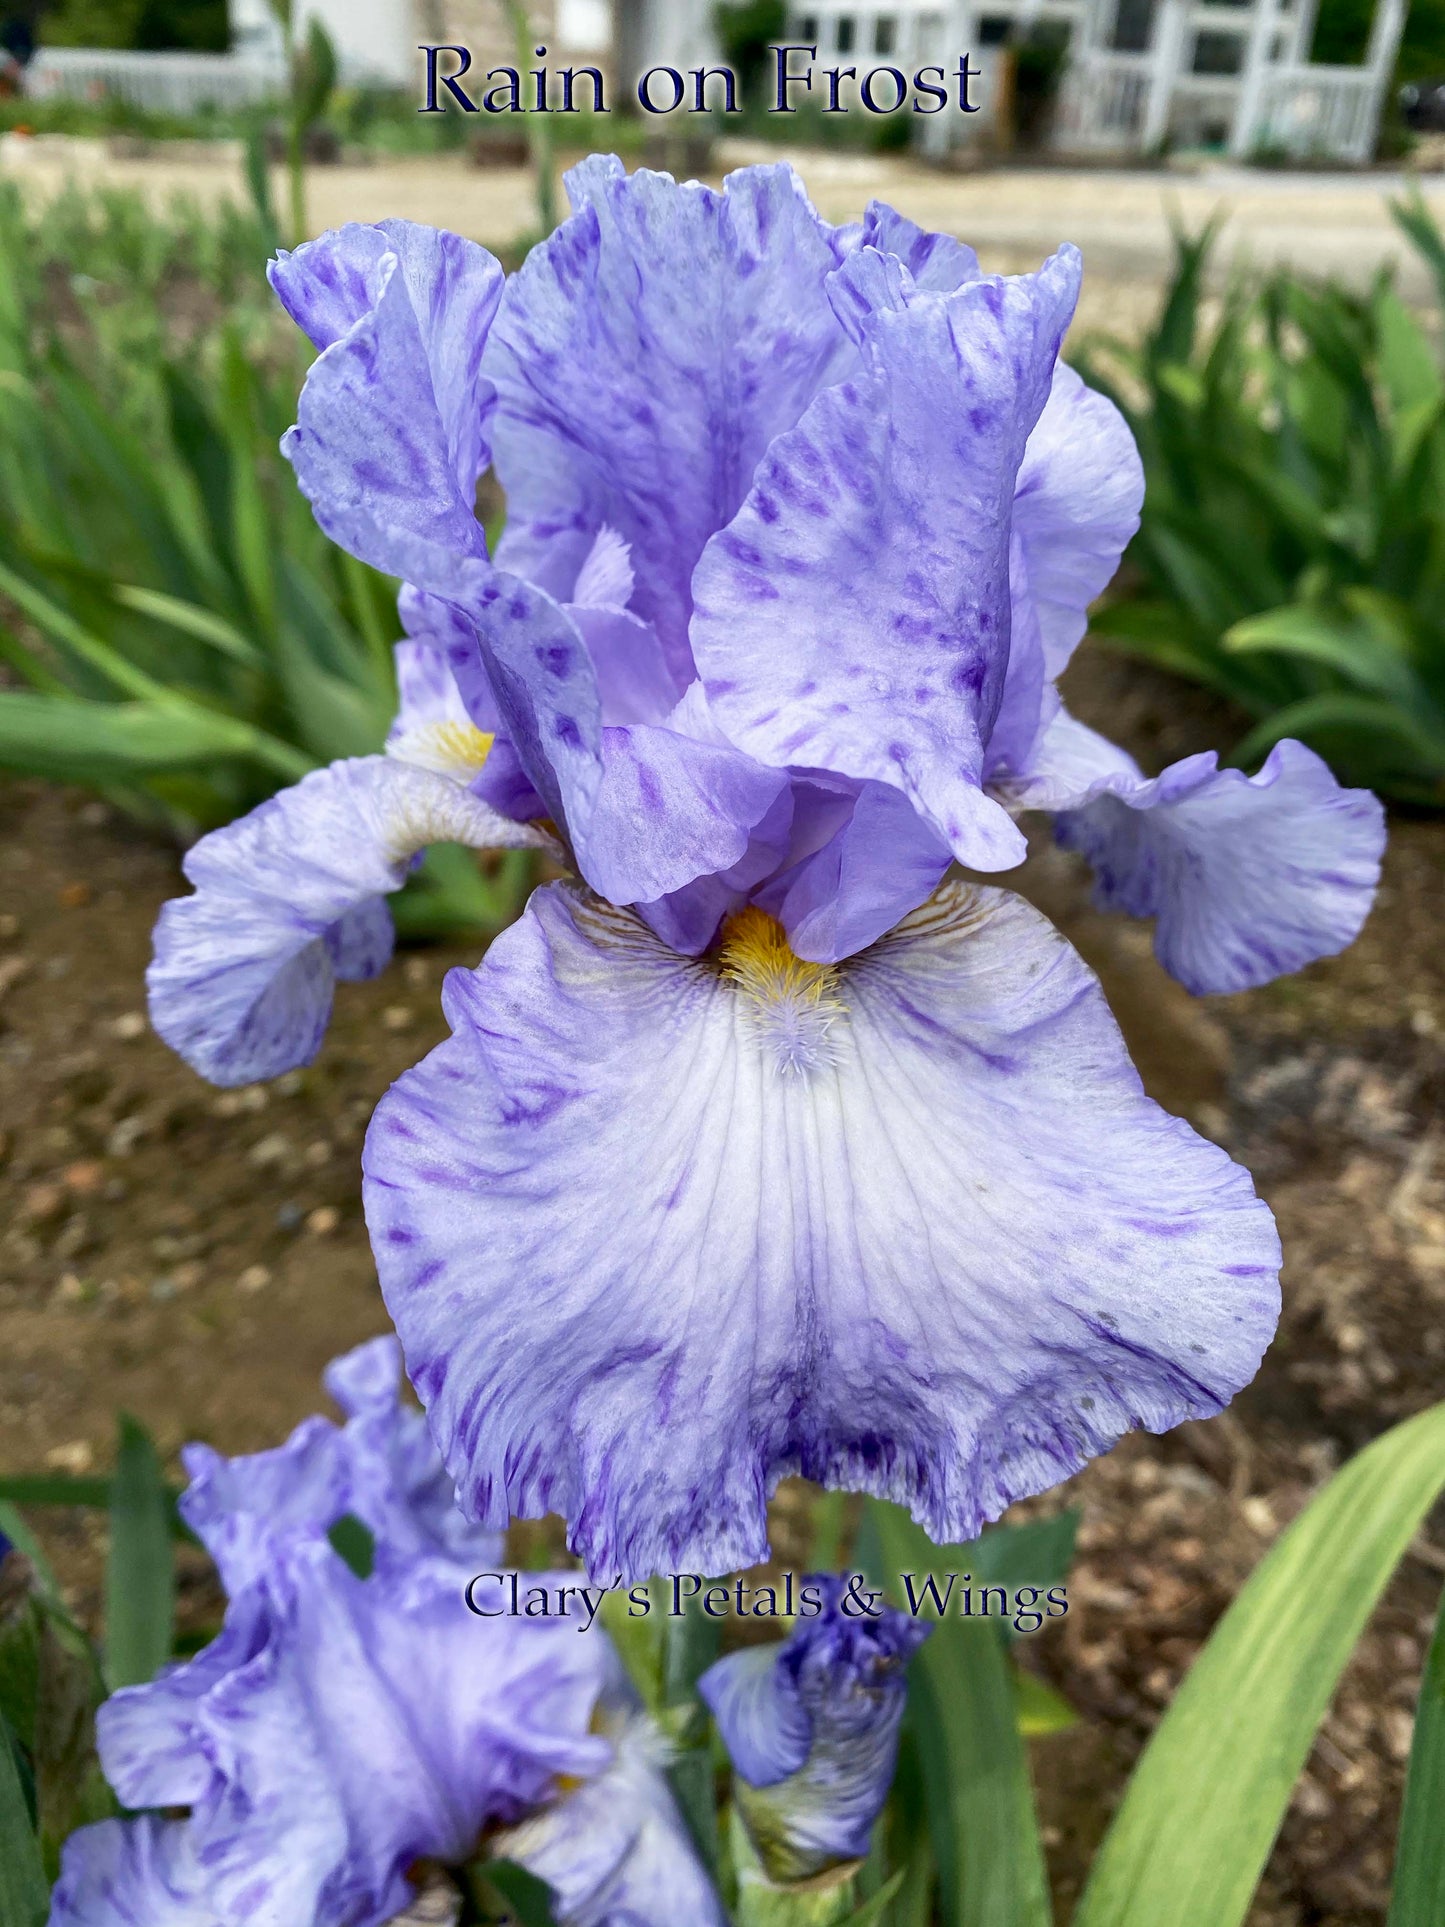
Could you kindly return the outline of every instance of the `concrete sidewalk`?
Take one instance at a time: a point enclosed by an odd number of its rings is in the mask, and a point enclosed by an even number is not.
[[[820,212],[835,222],[856,219],[870,198],[888,199],[919,223],[957,233],[977,246],[986,266],[1010,272],[1034,265],[1063,239],[1083,248],[1087,272],[1081,324],[1133,331],[1148,313],[1171,258],[1171,220],[1194,230],[1217,212],[1225,217],[1216,261],[1220,274],[1235,262],[1281,263],[1363,284],[1386,260],[1400,264],[1402,290],[1412,299],[1429,299],[1430,280],[1388,216],[1387,201],[1408,184],[1399,173],[1281,173],[1215,165],[1195,171],[1017,167],[963,174],[936,172],[904,158],[791,152]],[[392,215],[443,225],[494,245],[518,240],[535,224],[531,186],[526,170],[481,170],[448,156],[312,169],[308,184],[313,228]],[[206,201],[246,195],[237,145],[186,143],[184,155],[117,159],[104,142],[0,136],[0,169],[43,200],[70,178],[91,185],[137,187],[159,206],[178,193]],[[732,141],[718,149],[717,169],[783,157],[786,150]],[[1420,182],[1437,219],[1445,223],[1445,177],[1431,175]]]

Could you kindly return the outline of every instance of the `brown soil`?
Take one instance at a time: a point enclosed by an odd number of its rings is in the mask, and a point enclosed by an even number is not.
[[[367,1118],[389,1081],[443,1035],[437,992],[446,967],[475,961],[475,945],[411,952],[375,985],[346,987],[317,1065],[268,1088],[221,1095],[202,1084],[144,1029],[142,978],[156,906],[179,887],[175,857],[86,796],[14,781],[0,786],[0,1311],[0,1470],[104,1469],[118,1407],[144,1416],[168,1454],[193,1437],[235,1452],[272,1443],[319,1402],[318,1372],[336,1351],[385,1327],[359,1208],[358,1151]],[[1385,1427],[1445,1394],[1445,1168],[1440,1110],[1445,1087],[1445,953],[1440,943],[1445,824],[1396,822],[1380,907],[1349,954],[1246,997],[1193,1002],[1154,965],[1146,932],[1091,912],[1080,868],[1041,840],[1022,881],[1099,970],[1152,1093],[1247,1162],[1278,1215],[1287,1255],[1284,1324],[1258,1380],[1224,1418],[1158,1439],[1133,1437],[1042,1505],[1079,1504],[1084,1518],[1067,1619],[1031,1643],[1029,1656],[1081,1709],[1083,1725],[1034,1749],[1044,1820],[1064,1918],[1126,1771],[1201,1640],[1282,1525],[1345,1457]],[[1405,1560],[1350,1669],[1299,1789],[1251,1920],[1258,1927],[1373,1927],[1383,1919],[1411,1710],[1445,1565],[1445,1529],[1437,1523]],[[1072,704],[1153,765],[1229,736],[1228,723],[1194,693],[1103,657],[1087,657],[1073,675]],[[80,1611],[97,1609],[103,1523],[91,1514],[37,1514]],[[217,1603],[198,1566],[187,1568],[190,1618],[205,1619]],[[779,1539],[787,1541],[798,1495],[783,1495]]]

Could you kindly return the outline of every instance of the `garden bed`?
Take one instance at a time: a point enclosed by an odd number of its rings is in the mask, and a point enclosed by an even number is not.
[[[0,1403],[0,1466],[9,1471],[104,1469],[118,1408],[143,1416],[168,1456],[188,1437],[234,1451],[270,1445],[317,1403],[319,1369],[335,1352],[385,1327],[359,1208],[359,1149],[367,1120],[385,1086],[444,1034],[437,993],[446,968],[475,961],[475,944],[407,951],[376,984],[343,986],[335,1022],[315,1066],[267,1088],[224,1094],[206,1087],[145,1029],[142,979],[156,907],[180,887],[175,854],[81,793],[7,780],[0,787],[0,1303],[8,1343]],[[1281,1526],[1350,1451],[1439,1395],[1445,1366],[1445,1160],[1438,1114],[1445,1089],[1445,961],[1438,921],[1445,890],[1445,823],[1396,820],[1380,906],[1349,954],[1245,997],[1194,1002],[1154,965],[1145,931],[1092,913],[1076,861],[1040,842],[1022,881],[1099,970],[1151,1092],[1248,1163],[1279,1217],[1286,1252],[1284,1325],[1258,1379],[1225,1418],[1159,1439],[1134,1437],[1033,1510],[1078,1503],[1084,1518],[1067,1619],[1034,1643],[1030,1656],[1084,1715],[1074,1732],[1036,1743],[1035,1764],[1060,1902],[1070,1900],[1128,1766],[1202,1638]],[[1445,1566],[1445,1527],[1406,1559],[1354,1660],[1299,1791],[1250,1921],[1275,1927],[1357,1927],[1385,1919],[1390,1853],[1419,1671]],[[1154,766],[1229,736],[1204,696],[1135,666],[1088,652],[1070,676],[1072,704]],[[35,1514],[82,1616],[99,1610],[101,1514]],[[220,1608],[202,1561],[182,1564],[182,1626],[212,1624]],[[805,1489],[780,1495],[778,1554],[801,1559]]]

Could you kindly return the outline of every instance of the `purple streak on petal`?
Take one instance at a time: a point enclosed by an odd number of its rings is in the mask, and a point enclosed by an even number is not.
[[[504,819],[449,779],[384,757],[346,760],[309,776],[193,846],[182,865],[195,893],[162,906],[147,980],[152,1021],[157,1033],[205,1077],[218,1084],[242,1084],[277,1075],[314,1058],[329,1019],[335,976],[365,976],[384,959],[381,897],[402,888],[412,856],[431,841],[458,841],[479,848],[519,847],[545,841],[540,832]]]
[[[639,1578],[656,1571],[729,1571],[766,1555],[766,1496],[788,1472],[903,1500],[939,1543],[966,1540],[1014,1499],[1048,1488],[1127,1431],[1214,1412],[1252,1375],[1277,1315],[1278,1240],[1243,1171],[1145,1098],[1096,982],[1060,937],[1015,898],[951,884],[889,937],[840,968],[827,1005],[787,1012],[752,998],[707,963],[677,959],[634,918],[562,885],[541,891],[474,973],[452,972],[443,999],[454,1035],[383,1098],[365,1147],[366,1211],[385,1295],[464,1508],[483,1524],[558,1510],[590,1570]],[[812,1070],[793,1047],[797,1025],[811,1026]]]
[[[324,346],[303,387],[297,421],[282,443],[321,526],[338,543],[374,566],[434,588],[413,562],[427,548],[458,557],[485,556],[486,541],[475,515],[475,485],[489,455],[487,428],[496,393],[480,373],[481,357],[502,290],[502,269],[486,251],[454,235],[400,221],[331,233],[272,264],[272,281],[293,314],[315,326]]]
[[[948,295],[915,290],[898,263],[864,248],[839,270],[834,282],[871,305],[862,343],[868,372],[820,395],[796,430],[777,438],[760,468],[753,492],[733,523],[710,543],[695,574],[694,648],[719,723],[740,747],[769,764],[817,768],[899,789],[961,860],[995,870],[1020,860],[1023,839],[981,787],[987,740],[1001,701],[1009,653],[1008,557],[1011,502],[1025,443],[1046,398],[1054,359],[1077,292],[1078,254],[1066,249],[1034,277],[977,280]]]
[[[511,513],[499,556],[503,564],[565,598],[602,524],[628,542],[637,583],[630,606],[654,627],[680,684],[693,676],[687,635],[692,571],[707,539],[736,513],[767,444],[794,421],[851,352],[827,302],[823,281],[840,259],[837,245],[788,166],[752,168],[729,177],[722,192],[642,170],[626,177],[619,162],[598,157],[567,177],[576,213],[511,278],[489,346],[485,371],[497,385],[496,461]]]
[[[1374,900],[1385,837],[1384,809],[1370,791],[1343,789],[1317,754],[1291,739],[1278,743],[1256,775],[1218,767],[1214,753],[1192,756],[1147,780],[1126,754],[1065,714],[1043,738],[1031,773],[1008,791],[1022,806],[1053,810],[1058,840],[1094,865],[1100,907],[1156,918],[1155,952],[1167,970],[1195,993],[1235,991],[1257,985],[1344,949],[1357,935]]]

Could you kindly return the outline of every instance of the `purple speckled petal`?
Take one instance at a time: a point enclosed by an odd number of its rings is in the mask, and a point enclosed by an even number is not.
[[[390,961],[394,945],[394,927],[386,900],[379,896],[366,899],[356,905],[327,930],[324,938],[334,974],[341,982],[367,981],[379,975]]]
[[[779,1644],[741,1647],[709,1668],[698,1681],[699,1696],[714,1716],[734,1770],[755,1787],[776,1783],[797,1772],[806,1763],[813,1739],[813,1723],[792,1671],[778,1668]]]
[[[205,1872],[197,1860],[190,1831],[183,1823],[150,1814],[131,1821],[109,1820],[77,1830],[62,1845],[60,1874],[52,1898],[48,1927],[233,1927],[210,1903]]]
[[[595,157],[567,177],[575,212],[509,282],[484,363],[500,397],[493,432],[496,466],[510,505],[499,561],[563,599],[604,523],[628,542],[637,585],[630,606],[654,626],[680,683],[693,675],[687,637],[692,570],[708,538],[736,513],[768,442],[796,422],[808,402],[854,353],[829,306],[823,282],[840,258],[834,236],[809,206],[798,178],[788,166],[756,167],[730,176],[721,192],[643,170],[627,177],[619,161]]]
[[[1278,743],[1256,775],[1218,767],[1215,753],[1195,754],[1147,780],[1126,754],[1064,713],[1045,734],[1029,776],[1007,790],[1018,805],[1055,811],[1058,841],[1084,855],[1096,871],[1099,906],[1156,919],[1155,951],[1164,967],[1194,993],[1237,991],[1266,982],[1345,948],[1358,934],[1373,902],[1385,840],[1384,810],[1372,792],[1342,788],[1317,754],[1292,739]]]
[[[355,225],[329,234],[272,263],[271,281],[286,306],[322,349],[302,391],[297,421],[282,444],[321,526],[342,546],[382,569],[431,587],[408,565],[418,545],[462,556],[485,556],[485,538],[475,516],[475,483],[488,458],[487,422],[496,394],[480,372],[482,354],[502,290],[503,270],[485,250],[458,236],[398,220],[373,228]]]
[[[892,1783],[905,1699],[907,1661],[932,1631],[931,1625],[887,1606],[875,1618],[845,1608],[846,1579],[831,1573],[804,1582],[821,1600],[821,1613],[800,1616],[788,1638],[778,1646],[740,1650],[715,1663],[699,1680],[699,1694],[712,1710],[734,1766],[737,1801],[766,1872],[776,1881],[800,1881],[866,1856],[873,1827]]]
[[[386,1094],[366,1140],[366,1210],[384,1293],[463,1507],[483,1524],[558,1510],[592,1572],[729,1571],[767,1556],[766,1495],[789,1472],[902,1500],[939,1543],[965,1541],[1013,1500],[1049,1488],[1134,1425],[1156,1430],[1218,1410],[1253,1373],[1277,1318],[1278,1238],[1244,1171],[1145,1097],[1095,979],[1035,911],[1004,893],[949,883],[884,941],[838,968],[792,964],[754,911],[716,962],[679,960],[637,920],[565,885],[542,890],[474,972],[451,972],[443,999],[454,1035]]]
[[[665,1779],[668,1749],[651,1723],[637,1716],[612,1735],[615,1757],[604,1771],[492,1843],[494,1852],[523,1866],[552,1889],[554,1916],[560,1927],[725,1927],[726,1917],[701,1864]]]
[[[409,1899],[408,1870],[420,1858],[458,1865],[470,1857],[487,1825],[513,1823],[552,1794],[558,1774],[587,1776],[606,1766],[610,1748],[588,1730],[598,1697],[615,1689],[616,1661],[603,1638],[581,1634],[581,1618],[477,1620],[462,1596],[471,1567],[442,1557],[383,1564],[365,1581],[354,1576],[323,1539],[279,1540],[268,1568],[234,1602],[218,1642],[149,1686],[121,1690],[101,1708],[97,1725],[102,1764],[124,1799],[141,1789],[128,1770],[139,1733],[163,1731],[176,1766],[167,1803],[189,1805],[189,1848],[205,1874],[206,1902],[228,1927],[252,1920],[305,1921],[309,1927],[382,1927]],[[151,1796],[162,1789],[153,1773],[143,1787]]]
[[[897,261],[864,248],[836,272],[836,288],[871,304],[861,341],[867,372],[819,395],[796,430],[777,438],[760,467],[755,487],[733,523],[709,544],[694,576],[693,647],[716,719],[741,749],[774,766],[805,766],[891,785],[902,792],[960,859],[978,868],[999,869],[1020,861],[1024,844],[1014,824],[981,790],[987,740],[1000,704],[1009,654],[1009,534],[1011,501],[1027,438],[1046,400],[1057,349],[1077,295],[1077,252],[1066,248],[1033,277],[977,279],[946,295],[915,289]]]
[[[752,830],[764,821],[787,786],[786,776],[757,764],[706,727],[696,734],[694,720],[702,705],[700,685],[696,684],[664,724],[610,728],[603,730],[603,779],[591,820],[573,830],[580,871],[599,893],[615,903],[650,902],[682,889],[696,879],[730,871],[747,857]]]
[[[375,959],[381,943],[373,900],[401,888],[413,855],[433,841],[455,841],[479,848],[548,847],[545,833],[503,818],[450,779],[383,756],[346,760],[314,773],[196,844],[182,863],[195,894],[163,905],[147,979],[152,1023],[158,1034],[207,1079],[221,1085],[249,1084],[312,1060],[328,1022],[338,961],[351,975]]]

